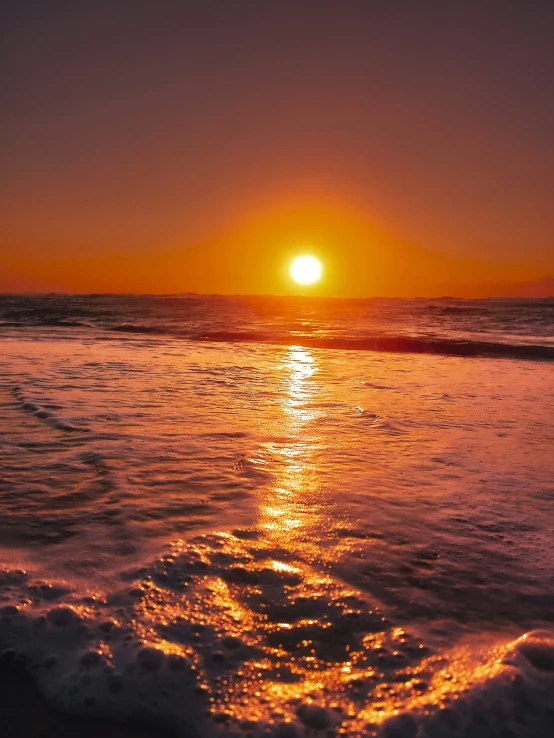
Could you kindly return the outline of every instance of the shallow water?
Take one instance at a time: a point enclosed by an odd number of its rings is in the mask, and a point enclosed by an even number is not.
[[[511,300],[487,322],[483,314],[469,322],[468,308],[492,311],[490,304],[398,303],[374,313],[370,330],[361,311],[337,317],[316,301],[257,302],[257,318],[249,323],[244,301],[227,300],[226,314],[214,320],[214,300],[195,300],[186,323],[178,299],[126,298],[53,298],[3,298],[20,316],[2,327],[0,395],[0,582],[2,647],[22,652],[43,693],[67,710],[131,716],[152,715],[184,735],[332,735],[441,736],[456,735],[549,736],[554,717],[554,542],[554,365],[551,361],[338,349],[311,345],[310,335],[351,336],[401,335],[399,314],[413,315],[407,335],[452,341],[512,345],[515,324],[533,326],[518,333],[517,345],[548,347],[553,343],[548,302],[540,301],[517,317]],[[257,331],[280,338],[286,322],[288,341],[204,340],[209,333]],[[67,319],[76,309],[79,301],[79,326],[53,326],[53,310]],[[413,313],[417,308],[433,315],[442,309],[440,325]],[[115,323],[153,330],[113,331]],[[176,336],[177,312],[187,338]],[[307,333],[292,327],[309,321]]]

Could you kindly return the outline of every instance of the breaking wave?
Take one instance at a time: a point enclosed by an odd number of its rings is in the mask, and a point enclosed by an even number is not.
[[[281,336],[257,333],[244,332],[218,331],[197,335],[195,340],[206,341],[272,343],[317,348],[402,353],[420,353],[462,357],[499,357],[517,359],[554,360],[554,347],[540,345],[499,343],[495,342],[416,337],[397,335],[387,335],[359,338],[336,337],[314,338],[306,336]]]
[[[393,738],[482,735],[541,738],[551,735],[554,701],[554,636],[548,631],[535,631],[513,639],[497,636],[438,649],[420,639],[406,624],[386,618],[379,605],[338,579],[269,545],[252,531],[204,535],[190,542],[177,541],[149,565],[124,573],[110,591],[79,593],[63,585],[35,580],[21,569],[0,571],[2,590],[0,646],[5,649],[1,660],[23,663],[50,702],[72,713],[109,715],[125,719],[147,718],[167,727],[178,736],[214,736],[298,738],[307,734],[324,738],[336,735]]]
[[[108,336],[167,337],[171,339],[236,343],[245,342],[343,350],[427,354],[462,357],[486,357],[554,361],[554,300],[457,300],[453,298],[434,300],[344,300],[282,297],[103,295],[70,296],[66,295],[16,296],[0,295],[0,332],[7,335],[28,334],[48,336],[53,333],[64,338],[91,336],[104,338]]]

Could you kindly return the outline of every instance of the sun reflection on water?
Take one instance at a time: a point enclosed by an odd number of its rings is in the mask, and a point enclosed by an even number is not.
[[[315,381],[319,368],[313,351],[298,347],[290,347],[282,363],[284,375],[281,417],[277,419],[279,441],[269,442],[263,450],[271,468],[275,470],[274,483],[260,491],[259,523],[270,541],[290,552],[306,555],[310,546],[315,545],[325,527],[322,519],[321,498],[322,492],[318,472],[318,457],[325,451],[322,439],[317,433],[317,421],[321,413],[318,403],[319,384]]]
[[[416,637],[388,621],[367,596],[328,575],[325,556],[338,556],[341,543],[326,547],[323,539],[332,529],[329,503],[319,472],[318,458],[327,450],[317,427],[323,413],[316,355],[310,350],[294,347],[288,350],[283,361],[283,397],[276,411],[274,432],[260,450],[257,463],[273,472],[273,480],[259,491],[259,524],[256,529],[203,536],[193,542],[177,541],[142,588],[142,595],[136,606],[136,622],[143,644],[187,660],[194,678],[205,689],[208,713],[224,723],[257,720],[267,726],[277,722],[300,720],[305,726],[339,733],[376,735],[382,722],[403,712],[440,710],[470,687],[494,677],[503,669],[502,660],[506,647],[476,655],[464,647],[448,655],[434,654]]]

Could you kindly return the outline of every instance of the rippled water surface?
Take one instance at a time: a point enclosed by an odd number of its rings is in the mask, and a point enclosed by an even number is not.
[[[319,301],[234,300],[227,298],[44,298],[6,297],[0,299],[0,411],[0,549],[1,645],[21,651],[44,694],[68,710],[132,716],[148,714],[185,736],[331,735],[440,736],[549,736],[554,728],[554,541],[554,361],[534,349],[554,350],[553,303],[422,301],[330,305]],[[381,351],[367,350],[386,335],[395,340]],[[524,347],[527,353],[491,350],[490,346]],[[419,341],[416,348],[399,340],[408,337]]]

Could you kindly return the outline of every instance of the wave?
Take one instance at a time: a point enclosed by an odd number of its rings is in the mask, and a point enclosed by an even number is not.
[[[431,304],[424,307],[424,309],[430,312],[437,311],[444,315],[455,314],[481,314],[489,312],[491,311],[487,308],[482,306],[459,306],[455,305],[451,306],[445,306],[438,304]]]
[[[88,323],[64,319],[48,318],[47,317],[40,319],[36,319],[32,321],[26,320],[0,320],[0,327],[22,327],[26,326],[41,327],[66,327],[70,328],[81,327],[89,327]]]
[[[105,296],[100,299],[87,296],[4,297],[0,296],[0,332],[21,328],[26,330],[61,329],[59,335],[64,337],[90,330],[98,336],[102,333],[169,337],[182,340],[261,343],[342,350],[429,354],[463,357],[483,356],[550,361],[554,359],[554,346],[551,342],[554,301],[537,300],[471,301],[453,304],[443,300],[418,302],[410,301],[309,301],[300,303],[282,298],[239,298],[124,296]],[[463,325],[463,334],[455,328]]]
[[[177,737],[296,738],[342,734],[347,738],[363,735],[381,738],[456,735],[509,736],[513,738],[545,738],[551,734],[554,678],[554,637],[551,631],[534,631],[515,638],[481,636],[441,647],[387,618],[376,602],[341,582],[261,540],[250,530],[235,534],[215,533],[171,544],[161,556],[139,569],[127,571],[105,591],[83,593],[56,582],[38,581],[22,570],[0,570],[0,584],[10,591],[0,605],[2,662],[20,660],[53,705],[75,715],[108,715],[121,720],[147,720],[165,727]]]
[[[271,343],[285,345],[296,345],[311,348],[319,348],[400,353],[435,354],[448,356],[467,357],[497,357],[547,361],[554,360],[554,347],[541,345],[523,344],[512,344],[496,342],[419,337],[397,335],[375,336],[359,338],[339,337],[316,338],[305,336],[284,336],[238,331],[217,331],[197,335],[192,338],[199,341]]]
[[[110,330],[114,332],[161,335],[171,333],[171,330],[158,326],[137,325],[131,324],[120,324],[111,327]]]
[[[13,396],[17,400],[20,407],[23,411],[34,416],[38,419],[43,421],[55,429],[71,433],[89,433],[89,428],[75,425],[44,407],[36,402],[26,397],[23,393],[20,387],[14,387],[12,391]]]
[[[338,336],[322,336],[242,330],[221,330],[192,333],[180,325],[169,326],[165,325],[123,323],[107,326],[98,325],[94,327],[114,333],[149,336],[168,336],[178,339],[205,342],[244,343],[256,343],[340,350],[368,351],[390,353],[430,354],[459,357],[488,357],[529,360],[550,361],[554,360],[554,346],[536,344],[514,343],[423,336],[391,335],[376,335],[360,337]],[[32,327],[93,327],[76,321],[56,321],[50,319],[39,322],[33,322]],[[11,321],[0,323],[0,327],[18,327],[25,324]]]

